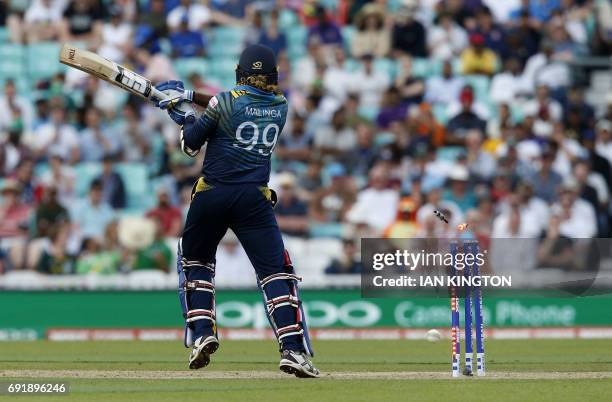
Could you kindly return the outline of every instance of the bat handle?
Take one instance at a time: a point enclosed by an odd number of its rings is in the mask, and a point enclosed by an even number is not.
[[[167,95],[162,92],[158,90],[153,86],[152,85],[151,90],[148,99],[156,103],[157,102],[161,100],[167,99]]]

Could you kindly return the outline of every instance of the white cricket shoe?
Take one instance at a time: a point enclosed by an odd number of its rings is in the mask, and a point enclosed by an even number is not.
[[[219,343],[216,337],[212,336],[209,336],[204,339],[204,337],[198,338],[195,342],[189,357],[189,369],[198,369],[202,368],[206,366],[210,363],[210,355],[214,353],[219,348]]]
[[[309,356],[302,352],[298,352],[286,350],[281,353],[281,359],[279,365],[279,369],[285,373],[292,374],[300,378],[319,378],[320,372],[314,365],[310,359]]]

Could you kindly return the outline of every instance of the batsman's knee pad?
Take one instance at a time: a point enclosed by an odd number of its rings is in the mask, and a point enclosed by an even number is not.
[[[179,245],[177,263],[177,267],[179,278],[179,295],[185,323],[185,330],[184,343],[186,347],[192,346],[195,340],[201,336],[205,336],[216,335],[215,298],[215,291],[214,280],[215,266],[214,262],[206,262],[194,260],[189,260],[182,255],[182,248],[179,240]]]
[[[312,356],[313,352],[310,343],[305,317],[299,296],[298,283],[302,279],[295,274],[288,254],[285,250],[285,263],[283,267],[283,272],[273,274],[259,280],[259,285],[263,294],[267,315],[272,328],[277,338],[281,350],[291,349],[296,347]]]

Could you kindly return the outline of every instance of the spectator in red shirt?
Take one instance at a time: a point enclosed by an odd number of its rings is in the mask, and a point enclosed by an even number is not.
[[[158,191],[158,206],[148,211],[146,216],[157,220],[161,226],[161,231],[164,236],[176,237],[180,236],[180,232],[182,228],[182,223],[183,217],[180,209],[172,205],[170,201],[170,197],[167,188],[163,188]]]
[[[1,193],[3,201],[0,207],[0,238],[13,237],[20,236],[23,232],[23,228],[29,224],[31,212],[31,208],[20,200],[21,188],[17,181],[10,179],[5,182]]]

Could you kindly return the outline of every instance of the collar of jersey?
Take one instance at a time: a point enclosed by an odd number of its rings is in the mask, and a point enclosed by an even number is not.
[[[244,90],[250,93],[253,93],[257,95],[264,96],[274,96],[274,94],[269,92],[264,91],[252,86],[246,85],[239,85],[234,88],[237,90]]]

